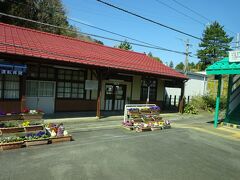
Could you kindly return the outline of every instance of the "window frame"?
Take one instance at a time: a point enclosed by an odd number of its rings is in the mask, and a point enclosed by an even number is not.
[[[77,100],[82,100],[86,99],[85,81],[86,79],[87,71],[85,70],[77,70],[61,69],[57,69],[56,72],[57,81],[56,88],[56,96],[54,96],[58,99],[62,99]],[[69,97],[65,97],[65,90],[66,86],[65,85],[66,83],[70,83],[70,92],[66,92],[69,93],[70,93],[70,95]],[[73,78],[76,74],[75,72],[79,73],[78,74],[79,79],[74,80]],[[59,73],[60,71],[64,71],[63,75],[62,73],[63,78],[59,78]],[[77,88],[73,87],[73,83],[74,85],[75,83],[79,85],[78,86]],[[73,89],[77,89],[77,93],[74,93],[73,90]],[[63,86],[61,87],[59,85],[59,83],[63,83]],[[73,97],[73,94],[78,94],[77,95],[77,97]],[[62,93],[62,97],[59,97],[59,93]],[[65,77],[69,75],[70,75],[70,79]],[[59,91],[59,88],[63,88],[61,89],[64,91]],[[83,93],[80,93],[81,88],[83,91]],[[68,72],[71,71],[71,74],[65,72]],[[83,79],[82,76],[79,75],[83,75]],[[79,87],[82,86],[82,88]],[[79,96],[81,95],[82,97]]]
[[[21,77],[16,75],[10,75],[0,74],[1,76],[0,80],[1,86],[1,92],[0,90],[1,95],[0,96],[0,100],[5,101],[3,100],[18,101],[21,99],[21,91],[22,93],[21,86]],[[18,86],[17,89],[11,90],[13,89],[8,89],[4,88],[6,87],[6,82],[10,82],[6,80],[6,76],[16,76],[18,77],[18,81],[9,81],[12,82],[18,82]],[[8,90],[15,91],[13,90],[18,91],[18,97],[16,98],[5,98],[5,94]]]
[[[143,93],[145,89],[146,92],[146,94],[148,90],[148,86],[146,84],[145,86],[145,81],[148,80],[155,81],[155,86],[152,86],[152,83],[150,86],[150,90],[149,101],[153,101],[153,102],[157,101],[157,93],[158,83],[157,79],[153,78],[142,78],[141,81],[141,85],[140,100],[142,101],[146,101],[147,99],[147,94],[145,95],[145,97]],[[151,98],[151,91],[153,91],[154,89],[154,96],[155,97]]]

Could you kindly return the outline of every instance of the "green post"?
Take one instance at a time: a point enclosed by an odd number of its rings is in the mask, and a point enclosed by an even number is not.
[[[218,78],[218,88],[216,102],[215,114],[214,119],[214,127],[217,128],[218,123],[219,111],[220,99],[221,91],[221,87],[222,79],[221,74]]]
[[[229,75],[228,88],[227,100],[227,104],[225,118],[224,122],[229,122],[228,118],[229,106],[230,99],[233,83],[233,75]]]

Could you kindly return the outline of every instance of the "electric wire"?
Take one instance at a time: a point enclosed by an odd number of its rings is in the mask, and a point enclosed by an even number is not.
[[[99,2],[113,8],[126,13],[139,18],[152,23],[160,26],[171,30],[181,34],[183,34],[187,36],[191,37],[198,40],[200,40],[202,39],[198,37],[185,32],[169,26],[156,21],[145,17],[143,16],[132,12],[117,6],[101,0],[96,0]]]
[[[0,12],[0,16],[1,15],[13,18],[22,20],[39,24],[52,27],[55,28],[63,29],[69,31],[74,32],[80,35],[84,34],[86,35],[100,38],[117,42],[123,42],[123,40],[122,40],[111,38],[106,37],[94,34],[89,33],[81,32],[80,33],[68,28],[63,27],[50,24],[37,21],[34,20],[21,17],[8,14]],[[137,43],[131,42],[129,42],[129,44],[137,46],[149,48],[154,49],[165,51],[166,51],[179,54],[185,55],[185,52],[182,52],[165,48],[155,46],[151,46]]]

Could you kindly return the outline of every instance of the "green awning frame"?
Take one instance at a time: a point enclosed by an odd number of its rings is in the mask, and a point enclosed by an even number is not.
[[[218,125],[219,112],[220,100],[221,93],[222,79],[222,75],[229,75],[228,89],[227,106],[226,115],[225,119],[226,119],[228,111],[229,103],[231,88],[234,82],[232,82],[233,75],[240,74],[240,62],[229,62],[229,58],[227,57],[221,60],[216,62],[208,67],[206,70],[206,74],[209,75],[218,75],[214,77],[217,79],[218,79],[218,88],[216,100],[216,105],[214,119],[214,127],[216,128]]]
[[[207,75],[215,75],[232,74],[240,74],[240,62],[238,63],[233,63],[229,62],[229,58],[227,57],[221,60],[216,62],[208,67],[206,70]]]

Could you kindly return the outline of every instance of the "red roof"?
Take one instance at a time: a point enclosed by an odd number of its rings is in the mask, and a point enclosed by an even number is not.
[[[176,71],[153,59],[142,53],[133,52],[105,46],[68,37],[39,31],[35,30],[12,25],[0,23],[0,52],[4,53],[11,54],[35,57],[47,59],[52,60],[56,60],[96,66],[103,67],[139,72],[148,73],[153,74],[180,78],[187,79],[186,76]]]

